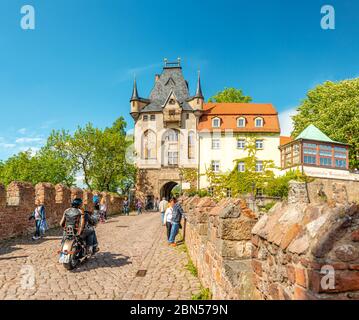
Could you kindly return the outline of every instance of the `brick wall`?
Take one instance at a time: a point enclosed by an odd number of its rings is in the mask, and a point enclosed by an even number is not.
[[[292,182],[288,203],[278,203],[266,214],[261,218],[252,230],[253,258],[252,265],[255,276],[255,285],[263,299],[359,299],[359,206],[355,203],[348,202],[348,198],[342,197],[322,197],[320,202],[309,203],[304,191],[306,187],[304,183]]]
[[[256,218],[252,211],[247,208],[243,200],[235,199],[227,199],[223,200],[217,204],[210,198],[206,197],[204,198],[195,197],[183,199],[183,206],[188,218],[186,225],[186,234],[185,238],[189,253],[194,263],[198,270],[198,275],[204,287],[211,289],[214,299],[252,299],[256,298],[256,294],[252,279],[251,260],[251,230],[256,222]]]
[[[92,198],[93,194],[89,191],[85,191],[81,189],[75,188],[70,189],[62,185],[54,185],[46,183],[41,183],[34,186],[28,183],[14,182],[8,186],[7,190],[0,183],[0,239],[4,239],[21,235],[28,234],[34,231],[34,221],[28,221],[28,218],[35,207],[35,200],[38,199],[45,205],[47,220],[50,227],[57,226],[64,212],[70,205],[72,199],[78,197],[83,198],[86,210],[93,210]],[[120,197],[115,196],[105,193],[101,195],[107,198],[108,208],[109,214],[119,213],[122,209],[122,202]]]

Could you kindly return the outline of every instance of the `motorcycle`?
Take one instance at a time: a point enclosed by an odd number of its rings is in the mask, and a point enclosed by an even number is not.
[[[89,256],[86,244],[81,238],[81,237],[76,235],[75,231],[73,226],[67,226],[65,230],[65,234],[63,242],[62,247],[59,253],[60,253],[59,263],[63,264],[67,270],[72,270],[76,268],[80,263],[86,260]]]

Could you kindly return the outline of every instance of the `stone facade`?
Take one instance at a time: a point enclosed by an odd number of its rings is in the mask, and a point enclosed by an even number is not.
[[[47,221],[50,227],[57,227],[64,211],[70,206],[72,198],[79,197],[83,199],[86,210],[93,211],[92,193],[81,189],[75,188],[70,189],[62,185],[54,185],[47,183],[41,183],[34,186],[29,183],[13,182],[8,186],[7,191],[4,186],[0,184],[0,239],[4,239],[31,233],[34,229],[34,222],[27,220],[35,207],[35,202],[38,198],[45,206]],[[102,192],[102,197],[106,197],[108,206],[108,213],[111,214],[122,212],[122,198]]]
[[[185,234],[185,240],[191,257],[198,270],[198,275],[204,287],[211,289],[214,299],[256,299],[256,292],[252,281],[251,258],[251,230],[256,222],[256,218],[253,212],[247,208],[244,201],[237,199],[226,199],[217,204],[210,198],[203,198],[195,197],[183,199],[183,205],[188,217]]]
[[[195,95],[191,96],[189,90],[188,82],[184,79],[180,62],[170,63],[166,61],[161,74],[156,76],[154,86],[148,98],[141,98],[138,94],[137,85],[135,81],[131,101],[131,115],[135,122],[134,145],[136,157],[136,164],[139,170],[136,188],[136,197],[153,204],[154,198],[164,197],[168,198],[173,187],[180,183],[180,168],[197,168],[197,123],[203,107],[204,98],[201,89],[200,79],[198,76],[197,89]]]

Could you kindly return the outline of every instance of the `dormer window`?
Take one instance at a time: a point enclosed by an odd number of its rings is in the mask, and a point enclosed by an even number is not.
[[[263,127],[263,118],[259,118],[261,117],[255,119],[255,127]]]
[[[246,119],[242,117],[241,117],[237,119],[237,127],[240,128],[244,128],[246,124]]]
[[[221,123],[221,122],[220,118],[213,118],[212,121],[212,127],[215,128],[219,128]]]

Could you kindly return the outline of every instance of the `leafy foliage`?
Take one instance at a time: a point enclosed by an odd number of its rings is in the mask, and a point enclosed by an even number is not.
[[[252,98],[249,96],[245,96],[242,91],[243,90],[232,88],[225,88],[223,91],[219,92],[215,95],[213,97],[209,98],[209,102],[216,102],[220,103],[222,102],[243,103],[247,103],[252,101]]]
[[[350,168],[359,168],[359,78],[356,79],[346,80],[335,83],[329,81],[324,83],[309,91],[306,97],[298,108],[298,113],[293,117],[294,125],[294,130],[291,135],[296,136],[310,124],[313,124],[334,140],[337,141],[350,144]]]
[[[79,127],[73,135],[70,135],[68,131],[53,131],[48,141],[48,147],[55,149],[62,153],[64,157],[75,164],[77,170],[83,172],[84,176],[84,182],[90,190],[96,190],[116,192],[119,188],[124,189],[128,188],[133,183],[136,171],[134,166],[126,161],[126,150],[132,143],[127,139],[125,130],[126,124],[122,117],[115,121],[112,126],[103,130],[96,128],[90,123],[83,128]]]
[[[266,195],[276,197],[285,198],[288,196],[289,186],[289,181],[293,180],[300,181],[304,181],[309,182],[310,178],[301,173],[300,170],[296,169],[298,170],[292,170],[285,173],[284,175],[276,177],[273,179],[268,180],[266,185],[264,191]]]
[[[0,182],[7,186],[9,184],[13,181],[21,181],[36,184],[40,182],[47,182],[55,184],[61,183],[71,187],[75,181],[75,175],[74,166],[71,160],[62,157],[60,153],[44,146],[36,155],[32,156],[30,151],[18,153],[4,162],[0,162]]]

